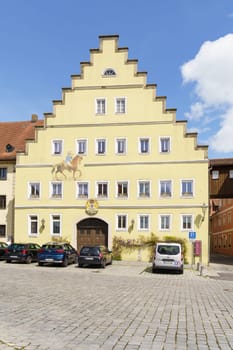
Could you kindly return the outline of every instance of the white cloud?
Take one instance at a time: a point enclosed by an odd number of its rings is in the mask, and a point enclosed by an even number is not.
[[[216,121],[216,115],[218,115],[218,121],[219,125],[218,132],[212,136],[211,147],[218,152],[228,152],[233,151],[233,125],[233,100],[233,34],[229,34],[214,41],[208,41],[203,44],[195,57],[191,60],[187,62],[181,67],[181,71],[184,83],[194,83],[195,100],[190,107],[190,111],[185,114],[191,120],[196,121],[200,121],[204,123],[208,120]]]

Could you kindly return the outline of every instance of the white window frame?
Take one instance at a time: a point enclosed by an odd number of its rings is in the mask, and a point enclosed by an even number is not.
[[[0,167],[0,181],[6,181],[7,179],[7,174],[8,170],[7,167]]]
[[[193,215],[191,214],[182,214],[181,217],[181,231],[192,231],[193,229]],[[188,223],[188,222],[189,218],[191,222],[189,223],[191,224],[189,228]]]
[[[95,114],[98,115],[106,115],[107,109],[107,102],[106,98],[102,97],[99,97],[95,99]]]
[[[116,97],[115,100],[115,114],[126,114],[126,98],[124,97]]]
[[[96,147],[95,151],[96,155],[101,156],[106,155],[107,151],[107,142],[106,138],[99,138],[97,139],[96,139],[95,143]],[[99,152],[100,148],[99,150],[99,146],[100,142],[104,144],[104,148],[105,148],[104,152]],[[101,147],[102,149],[102,146]]]
[[[41,195],[41,183],[38,181],[30,181],[28,184],[28,199],[40,199]],[[37,194],[33,194],[33,186],[37,187],[38,184],[38,190],[39,192],[37,196]],[[35,189],[35,192],[37,192],[37,189]]]
[[[89,182],[83,181],[77,181],[76,184],[76,197],[79,199],[85,199],[89,198]],[[86,192],[84,187],[87,186],[87,192]],[[80,188],[81,189],[83,190],[80,192]],[[85,192],[83,193],[81,193],[81,192]]]
[[[52,154],[58,156],[56,155],[61,155],[63,152],[63,145],[64,141],[61,139],[55,139],[51,141],[52,145],[51,143],[52,150]]]
[[[232,179],[233,179],[233,169],[230,169],[229,172],[229,178]]]
[[[166,213],[164,214],[160,214],[159,217],[159,230],[162,231],[170,231],[171,229],[171,218],[172,218],[170,214],[166,214]],[[163,222],[164,221],[165,221],[167,222]],[[167,226],[168,223],[168,228]],[[163,224],[165,223],[165,225]],[[164,226],[166,227],[163,227]]]
[[[128,229],[128,215],[124,213],[118,213],[120,214],[116,214],[116,230],[119,231],[127,231]],[[124,225],[119,225],[119,221],[120,217],[123,220],[125,220],[125,225],[123,226]]]
[[[171,152],[171,137],[169,136],[161,136],[159,139],[159,147],[160,153],[166,154]],[[165,142],[165,140],[168,147],[164,147],[163,142]]]
[[[109,196],[109,182],[107,181],[97,181],[96,184],[96,198],[101,199],[107,199]],[[108,193],[104,194],[105,191],[102,191],[102,194],[99,193],[99,185],[106,186],[107,190],[107,192]]]
[[[117,181],[116,184],[116,198],[121,199],[127,199],[129,195],[129,184],[127,180],[126,181],[122,180],[123,181]],[[122,190],[123,190],[121,194],[119,190],[119,186],[122,186]],[[126,189],[126,194],[125,191],[125,187]]]
[[[170,180],[160,180],[159,183],[159,197],[162,198],[171,198],[172,196],[172,181]],[[167,191],[166,188],[169,183],[170,187],[170,192]],[[165,186],[165,191],[162,191],[162,186],[163,184],[167,186]]]
[[[213,180],[218,179],[219,179],[219,170],[212,170],[212,178]]]
[[[120,138],[116,138],[115,141],[115,153],[118,155],[125,155],[127,152],[127,139],[122,137],[123,138],[118,137]],[[122,142],[123,146],[124,147],[119,147],[119,143]],[[121,149],[122,149],[122,152],[118,150]]]
[[[51,236],[60,237],[62,236],[62,216],[61,214],[57,214],[53,213],[55,214],[50,214],[50,234]],[[59,222],[59,233],[54,233],[54,223],[57,221]],[[55,217],[59,217],[59,221],[57,220],[55,220]]]
[[[53,199],[62,199],[63,197],[63,182],[61,181],[54,181],[50,182],[50,198]],[[59,193],[54,193],[54,186],[61,186],[61,191],[60,195]]]
[[[146,155],[150,153],[150,146],[151,142],[150,141],[150,137],[140,137],[138,140],[138,153],[142,155]],[[146,141],[148,142],[148,146],[146,151],[144,151],[142,146],[142,142],[143,142]]]
[[[149,198],[151,197],[151,181],[149,180],[139,180],[138,183],[138,198],[144,198],[142,199]],[[147,194],[146,188],[147,184],[149,187],[149,193]],[[143,186],[143,190],[141,193],[140,189],[141,191],[141,186]]]
[[[28,236],[33,237],[37,237],[39,234],[39,218],[37,214],[29,214],[28,217]],[[32,224],[35,223],[36,223],[36,232],[32,232]],[[33,221],[33,218],[37,218],[35,219]]]
[[[86,139],[77,139],[76,142],[76,154],[83,155],[87,155],[88,153],[88,140]],[[82,146],[80,145],[84,145],[84,147]],[[82,149],[83,148],[85,149]]]
[[[194,195],[194,180],[192,179],[181,179],[180,184],[180,196],[185,197],[193,197]],[[191,192],[189,189],[190,185],[191,187]]]
[[[138,224],[138,231],[150,231],[150,214],[138,214],[137,218]],[[147,219],[147,223],[146,221]]]

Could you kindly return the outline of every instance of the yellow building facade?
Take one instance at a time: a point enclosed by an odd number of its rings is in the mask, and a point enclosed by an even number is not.
[[[187,262],[192,263],[191,238],[202,241],[202,263],[208,263],[208,211],[203,216],[203,209],[207,209],[204,203],[208,203],[208,163],[207,146],[197,146],[197,134],[186,133],[186,121],[176,121],[176,109],[165,109],[166,97],[156,97],[156,85],[147,84],[147,73],[137,71],[137,60],[128,59],[128,48],[118,48],[118,36],[100,36],[99,49],[90,49],[90,62],[82,62],[80,75],[71,75],[71,87],[62,89],[62,101],[53,101],[53,113],[45,113],[44,126],[36,128],[36,140],[26,144],[26,153],[17,154],[15,208],[15,241],[35,241],[40,244],[56,239],[67,240],[79,249],[83,244],[107,244],[111,250],[115,238],[124,242],[139,242],[143,238],[149,238],[153,232],[161,241],[167,236],[179,237],[187,241]],[[126,249],[122,251],[122,258],[132,260],[149,260],[147,248],[138,250]]]

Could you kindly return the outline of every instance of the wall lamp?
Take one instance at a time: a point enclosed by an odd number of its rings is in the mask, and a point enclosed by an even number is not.
[[[202,210],[202,221],[206,220],[205,219],[206,212],[208,207],[204,202],[201,208]]]

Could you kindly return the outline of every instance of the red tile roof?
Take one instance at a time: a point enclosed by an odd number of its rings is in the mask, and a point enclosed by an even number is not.
[[[0,161],[11,160],[16,160],[16,152],[25,152],[25,148],[26,140],[35,140],[35,127],[41,126],[45,125],[43,120],[38,120],[33,116],[31,121],[4,122],[0,122]]]

